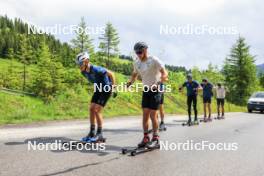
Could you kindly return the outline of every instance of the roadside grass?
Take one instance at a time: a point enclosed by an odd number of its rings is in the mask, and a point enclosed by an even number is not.
[[[40,121],[62,120],[71,119],[84,119],[88,117],[89,104],[92,94],[92,86],[80,85],[79,90],[78,91],[73,88],[68,88],[52,100],[49,104],[45,104],[40,98],[21,94],[9,93],[5,91],[2,91],[0,86],[0,125],[7,124],[28,123]],[[142,92],[132,93],[126,92],[122,92],[115,98],[110,98],[109,102],[104,110],[104,118],[110,118],[116,116],[139,115],[141,114],[141,100]],[[172,92],[165,94],[165,112],[169,114],[187,114],[186,98],[185,93],[178,93],[178,87],[180,83],[182,83],[185,78],[181,73],[170,73],[170,80],[168,84],[172,84]],[[20,90],[22,86],[22,73],[23,65],[15,60],[12,61],[4,59],[0,59],[0,73],[4,73],[11,64],[16,74],[18,83],[17,84]],[[233,105],[227,102],[226,107],[227,112],[242,112],[246,111],[246,108]],[[27,66],[28,84],[32,83],[32,78],[36,69],[35,65]],[[115,73],[118,84],[128,81],[128,77],[119,73]],[[202,98],[199,96],[198,103],[198,110],[201,114],[203,110]],[[214,99],[212,105],[213,112],[216,112],[216,101]],[[120,60],[120,62],[129,62],[125,60]]]
[[[6,124],[29,123],[39,121],[63,120],[72,119],[84,119],[88,117],[88,112],[89,104],[91,97],[88,93],[84,96],[77,95],[73,97],[67,98],[63,95],[60,95],[56,100],[49,104],[45,104],[41,99],[29,96],[13,95],[1,92],[0,93],[0,124]],[[141,114],[141,93],[121,93],[115,98],[111,98],[108,103],[104,111],[104,118],[110,118],[116,116],[139,115]],[[185,96],[167,94],[165,97],[165,104],[164,104],[166,113],[171,114],[186,114]],[[226,112],[244,112],[246,108],[226,104]],[[199,98],[198,108],[200,113],[202,113],[202,105],[201,98]],[[215,102],[213,102],[213,112],[216,112]]]

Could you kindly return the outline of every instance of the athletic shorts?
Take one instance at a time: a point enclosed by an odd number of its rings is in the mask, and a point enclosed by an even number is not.
[[[203,103],[207,103],[211,104],[211,97],[203,97]]]
[[[104,107],[109,99],[111,95],[111,91],[107,92],[94,92],[93,96],[92,97],[91,103],[94,103],[100,105]]]
[[[162,93],[160,92],[147,91],[146,93],[144,90],[142,97],[142,108],[148,108],[154,110],[158,110],[160,106],[162,95]]]
[[[225,99],[217,99],[217,105],[219,106],[221,106],[219,105],[224,106],[225,102]]]
[[[160,103],[161,105],[164,104],[164,93],[161,93],[161,98]]]

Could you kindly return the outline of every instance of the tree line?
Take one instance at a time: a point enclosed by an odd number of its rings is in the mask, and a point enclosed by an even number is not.
[[[59,92],[63,92],[66,89],[74,89],[80,85],[85,84],[85,80],[80,75],[78,70],[75,65],[74,60],[77,53],[88,50],[92,57],[92,63],[106,67],[109,69],[125,75],[130,75],[132,71],[132,57],[120,54],[118,47],[120,40],[117,31],[111,23],[106,24],[104,33],[99,38],[100,42],[96,52],[92,37],[84,32],[76,32],[75,37],[69,43],[62,43],[52,35],[46,34],[28,34],[28,24],[19,19],[12,20],[5,16],[0,16],[0,57],[11,60],[15,60],[23,64],[22,73],[18,73],[11,63],[6,71],[1,71],[0,76],[0,85],[7,88],[20,89],[34,93],[43,98],[47,102],[51,101]],[[196,79],[201,79],[205,77],[215,83],[221,82],[227,86],[230,92],[228,98],[228,100],[236,104],[242,105],[246,103],[248,97],[255,91],[261,89],[261,84],[263,88],[263,77],[258,78],[256,75],[255,57],[250,54],[249,47],[246,43],[244,38],[240,37],[231,49],[230,54],[225,60],[223,68],[218,68],[210,64],[206,70],[202,71],[196,67],[189,71],[184,67],[169,65],[165,66],[171,73],[181,72],[185,74],[191,71]],[[80,22],[79,28],[85,29],[87,25],[83,17]],[[34,74],[29,74],[28,66],[35,66]],[[17,74],[21,75],[20,80],[18,80]],[[177,80],[175,77],[171,79]]]

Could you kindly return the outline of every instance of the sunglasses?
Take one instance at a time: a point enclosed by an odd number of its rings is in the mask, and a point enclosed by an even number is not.
[[[143,50],[138,50],[140,51],[135,51],[136,54],[139,55],[143,54]]]

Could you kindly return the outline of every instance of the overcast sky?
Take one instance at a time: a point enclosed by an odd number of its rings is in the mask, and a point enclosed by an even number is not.
[[[82,16],[85,18],[86,24],[94,29],[104,26],[107,21],[111,22],[118,31],[120,38],[120,53],[129,55],[132,51],[135,41],[144,41],[148,43],[152,54],[158,56],[167,64],[185,66],[188,68],[195,66],[205,69],[210,62],[216,65],[222,65],[224,59],[229,53],[232,46],[240,34],[241,36],[245,37],[248,44],[251,45],[251,53],[256,56],[256,64],[264,63],[264,35],[263,31],[264,23],[264,6],[261,0],[178,0],[73,0],[47,0],[43,1],[33,0],[0,0],[0,15],[7,14],[10,18],[18,17],[28,22],[41,26],[52,26],[59,24],[66,26],[78,24]],[[188,28],[196,29],[202,26],[212,29],[228,29],[225,34],[222,33],[214,34],[207,32],[200,34],[189,34],[181,32],[177,27]],[[60,34],[55,37],[67,42],[71,40],[74,36]],[[172,32],[168,34],[160,33],[161,26],[167,26]],[[93,33],[94,45],[98,45],[98,35]],[[174,32],[176,28],[178,33]]]

